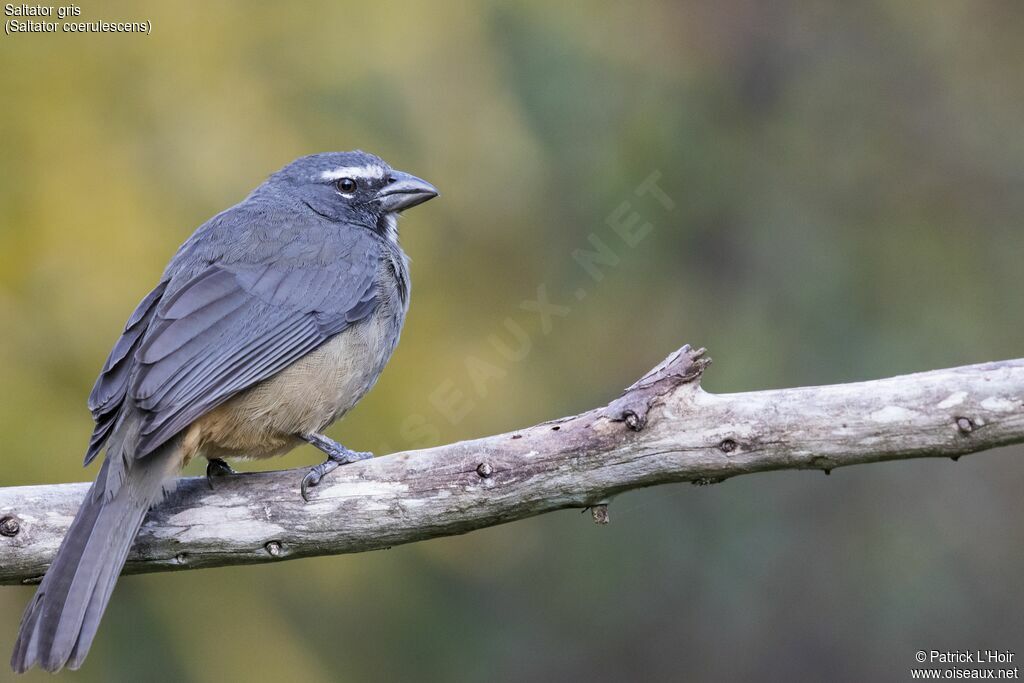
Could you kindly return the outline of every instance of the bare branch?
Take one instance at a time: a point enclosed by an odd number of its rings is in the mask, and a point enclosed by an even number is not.
[[[299,498],[300,469],[220,478],[213,492],[201,478],[181,479],[176,492],[149,514],[124,571],[144,572],[242,564],[363,551],[471,531],[563,508],[590,508],[595,522],[607,523],[609,497],[626,490],[673,482],[714,483],[740,474],[779,469],[831,469],[854,464],[915,457],[953,457],[1024,441],[1024,359],[983,364],[860,383],[722,395],[710,395],[699,388],[700,375],[709,361],[701,351],[682,347],[606,407],[509,433],[413,452],[403,452],[338,468],[316,490],[310,504]],[[0,488],[0,584],[33,583],[42,575],[72,520],[88,484]]]

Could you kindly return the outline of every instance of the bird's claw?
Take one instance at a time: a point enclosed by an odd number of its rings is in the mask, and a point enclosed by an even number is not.
[[[227,462],[219,458],[211,458],[208,462],[206,473],[207,482],[210,489],[214,491],[214,486],[213,481],[215,477],[236,474],[236,473]]]
[[[301,437],[306,441],[328,455],[327,460],[311,468],[303,478],[300,487],[300,491],[304,501],[309,502],[309,488],[318,486],[325,476],[340,466],[374,457],[373,453],[353,451],[334,441],[319,434],[311,434]]]
[[[310,499],[308,489],[319,485],[325,475],[337,468],[341,463],[328,459],[328,460],[310,469],[304,477],[301,483],[301,494],[304,501],[309,502]]]

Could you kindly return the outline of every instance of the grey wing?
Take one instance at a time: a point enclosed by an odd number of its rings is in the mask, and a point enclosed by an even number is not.
[[[102,449],[115,426],[125,398],[134,357],[153,316],[158,303],[168,285],[165,280],[156,286],[140,303],[129,319],[121,336],[113,347],[89,397],[88,406],[96,423],[83,464],[88,465]]]
[[[129,385],[129,396],[143,412],[143,422],[135,454],[139,458],[153,451],[198,418],[235,394],[270,377],[354,323],[369,316],[377,306],[375,278],[379,258],[376,243],[370,240],[349,251],[344,259],[326,264],[298,266],[214,265],[161,301],[136,358],[137,369]]]

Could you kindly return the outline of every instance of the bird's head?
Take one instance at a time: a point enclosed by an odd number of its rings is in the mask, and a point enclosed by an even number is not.
[[[391,241],[397,241],[397,216],[404,210],[418,205],[439,195],[433,185],[413,175],[395,170],[377,156],[360,151],[319,153],[297,159],[272,175],[267,184],[274,189],[285,193],[304,204],[309,210],[330,221],[360,224],[372,229]]]

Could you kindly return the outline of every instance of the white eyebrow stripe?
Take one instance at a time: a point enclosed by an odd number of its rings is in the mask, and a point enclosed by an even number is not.
[[[322,172],[320,176],[322,180],[335,180],[347,177],[353,178],[374,179],[381,179],[384,175],[384,169],[376,165],[365,165],[363,166],[348,166]]]

